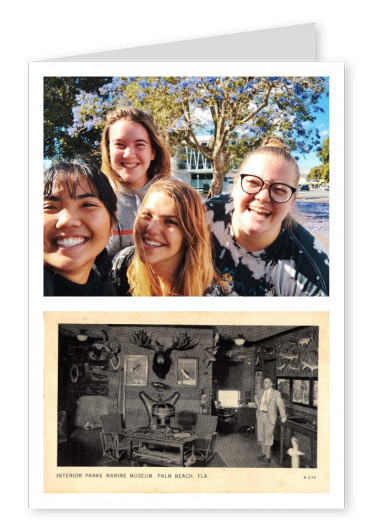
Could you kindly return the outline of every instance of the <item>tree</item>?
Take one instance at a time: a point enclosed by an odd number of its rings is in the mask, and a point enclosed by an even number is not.
[[[317,150],[317,157],[321,160],[322,164],[311,169],[307,177],[307,180],[318,181],[322,180],[329,184],[329,136],[324,139],[321,148]]]
[[[90,131],[97,133],[99,139],[105,116],[111,110],[122,105],[134,105],[150,112],[168,144],[173,148],[186,144],[199,151],[212,163],[213,179],[208,197],[220,193],[224,179],[230,168],[235,168],[246,153],[260,145],[262,137],[273,134],[282,136],[291,149],[306,154],[319,144],[319,133],[314,126],[307,128],[306,123],[313,124],[316,114],[323,111],[319,104],[322,95],[327,94],[328,86],[327,79],[320,77],[163,77],[143,78],[117,77],[95,91],[80,90],[76,97],[76,105],[72,107],[73,122],[68,134],[78,138]],[[209,134],[211,139],[208,145],[203,145],[198,138],[203,134]]]
[[[112,78],[98,78],[92,77],[88,78],[58,77],[44,77],[44,157],[51,160],[64,157],[72,157],[82,154],[93,153],[93,148],[97,145],[98,139],[98,131],[94,132],[88,129],[78,137],[68,133],[68,129],[72,122],[72,108],[76,103],[75,99],[80,90],[91,91],[98,90],[104,83]]]
[[[318,182],[321,180],[322,174],[322,166],[318,166],[311,168],[311,169],[307,176],[307,181]]]

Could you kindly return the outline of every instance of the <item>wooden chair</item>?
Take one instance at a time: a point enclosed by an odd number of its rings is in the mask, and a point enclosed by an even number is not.
[[[121,413],[115,413],[101,416],[102,430],[100,434],[103,453],[103,457],[105,455],[118,462],[124,453],[128,451],[129,447],[129,442],[125,435],[127,431],[122,427]]]
[[[218,433],[216,432],[218,417],[209,415],[199,414],[197,415],[196,424],[194,430],[198,438],[195,442],[195,456],[197,461],[203,461],[206,465],[215,454],[215,448],[218,436]]]

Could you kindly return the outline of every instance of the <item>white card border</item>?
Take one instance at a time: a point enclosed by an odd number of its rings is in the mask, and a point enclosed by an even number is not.
[[[29,498],[31,507],[45,508],[124,507],[125,496],[129,507],[150,508],[176,507],[197,508],[223,507],[240,508],[343,508],[344,498],[344,266],[344,63],[290,62],[244,62],[195,62],[175,63],[144,62],[139,64],[132,62],[56,62],[30,63],[29,70],[29,411],[29,425],[33,427],[29,434]],[[229,495],[191,494],[178,495],[160,494],[126,495],[72,494],[56,495],[43,493],[43,311],[81,311],[97,309],[101,311],[124,311],[124,299],[91,299],[89,305],[86,299],[74,298],[43,298],[42,294],[42,202],[41,185],[43,142],[43,76],[95,76],[138,75],[241,75],[245,72],[254,75],[295,75],[330,76],[330,148],[331,180],[330,203],[330,298],[301,299],[277,298],[272,302],[267,298],[227,298],[222,306],[224,311],[330,311],[330,452],[332,457],[330,463],[331,492],[327,494],[277,494],[233,494]],[[184,311],[211,311],[212,298],[193,299],[167,298],[158,300],[158,311],[181,309],[184,302]],[[132,299],[132,311],[155,311],[156,299]]]

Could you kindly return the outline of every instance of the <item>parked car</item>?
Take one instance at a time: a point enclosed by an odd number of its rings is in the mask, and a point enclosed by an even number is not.
[[[300,191],[309,191],[309,189],[310,189],[308,184],[305,184],[301,186]]]

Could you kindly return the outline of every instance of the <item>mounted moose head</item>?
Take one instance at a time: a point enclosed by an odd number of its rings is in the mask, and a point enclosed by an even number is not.
[[[195,338],[191,338],[185,333],[181,333],[174,339],[170,345],[164,345],[152,339],[150,335],[143,330],[138,332],[134,332],[130,338],[131,342],[145,348],[153,350],[155,352],[152,366],[154,372],[159,378],[164,379],[169,371],[172,363],[170,355],[173,350],[185,351],[194,348],[198,342]]]

